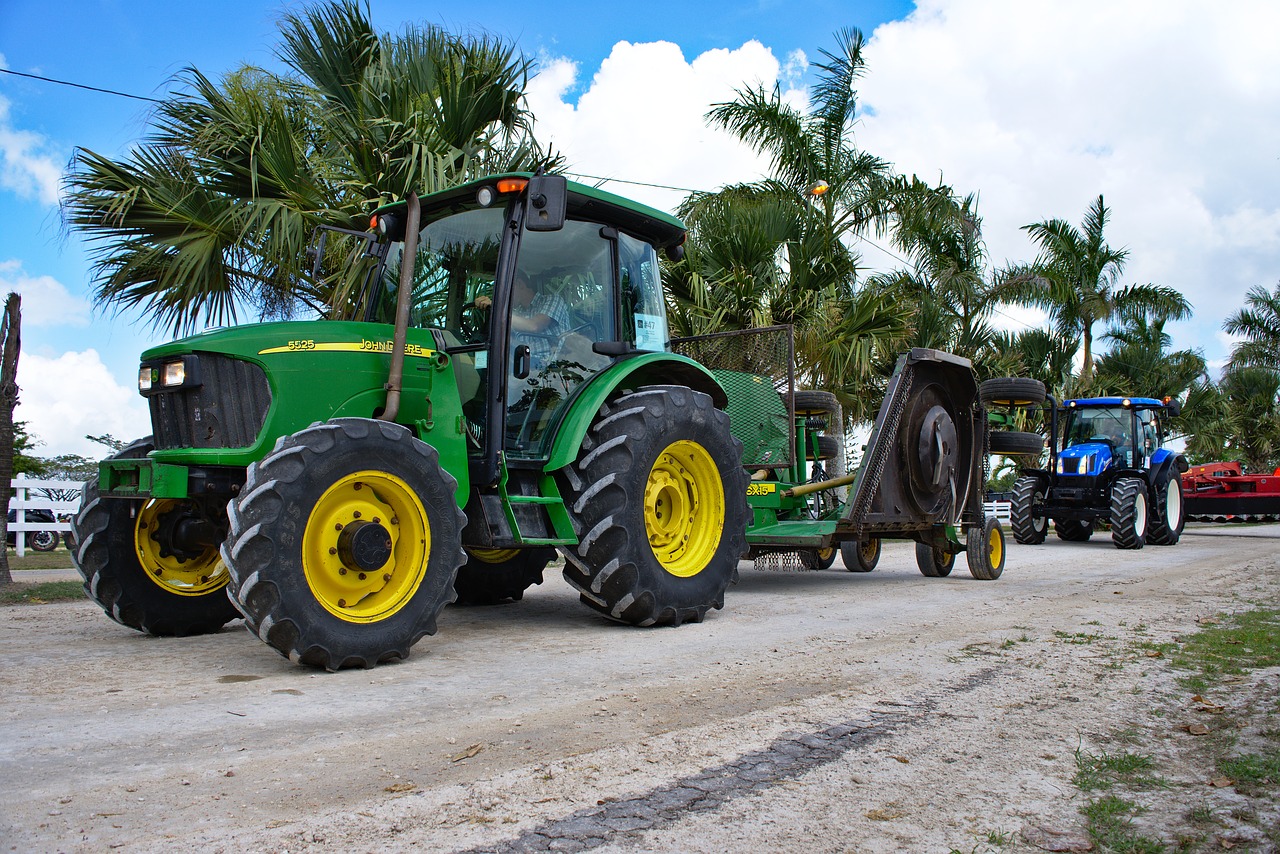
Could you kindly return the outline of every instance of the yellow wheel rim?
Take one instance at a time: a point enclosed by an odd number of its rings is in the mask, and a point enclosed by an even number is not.
[[[197,557],[184,560],[173,554],[165,556],[161,554],[161,544],[157,538],[162,516],[179,508],[181,502],[173,499],[149,500],[137,514],[135,525],[135,551],[141,566],[149,579],[167,592],[184,596],[200,596],[224,587],[228,583],[229,575],[216,547],[211,547]]]
[[[869,562],[875,559],[879,552],[880,548],[880,542],[878,538],[874,538],[860,542],[858,546],[859,553],[864,561]]]
[[[820,560],[827,561],[825,560],[833,559],[836,550],[835,547],[819,548],[817,553]]]
[[[313,508],[303,533],[302,556],[304,575],[315,598],[328,612],[350,623],[372,623],[390,618],[410,601],[425,577],[430,549],[430,525],[425,508],[409,486],[399,478],[386,472],[362,471],[345,476],[328,488]]]
[[[644,494],[644,519],[649,542],[657,561],[671,575],[684,578],[696,576],[708,565],[717,550],[723,530],[725,515],[725,494],[718,469],[707,450],[696,442],[681,440],[671,444],[658,456],[649,475]]]
[[[989,532],[987,546],[988,546],[989,566],[992,568],[999,567],[1003,559],[1003,538],[999,529],[993,526]]]
[[[519,549],[493,549],[469,548],[465,551],[471,556],[482,562],[490,564],[497,564],[504,563],[516,557],[519,553]]]

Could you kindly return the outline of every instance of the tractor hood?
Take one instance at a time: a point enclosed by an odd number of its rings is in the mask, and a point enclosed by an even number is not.
[[[1097,476],[1112,466],[1114,462],[1112,450],[1108,444],[1100,442],[1087,442],[1070,446],[1059,453],[1057,460],[1057,474],[1065,476]]]

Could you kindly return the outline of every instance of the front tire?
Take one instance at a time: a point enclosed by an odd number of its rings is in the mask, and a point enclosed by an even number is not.
[[[682,386],[653,386],[628,394],[602,407],[588,433],[577,461],[564,470],[567,504],[580,544],[562,550],[566,559],[564,578],[579,591],[583,603],[616,621],[643,626],[702,621],[708,608],[722,608],[726,587],[737,579],[737,562],[747,551],[747,475],[741,464],[741,446],[730,431],[728,415],[715,408],[709,396]]]
[[[46,530],[31,532],[27,535],[27,545],[36,552],[50,552],[56,549],[60,541],[60,537],[58,532]]]
[[[842,558],[847,571],[863,573],[874,571],[880,558],[882,549],[882,540],[878,537],[869,537],[864,540],[842,542],[840,548]]]
[[[545,567],[554,556],[554,550],[549,548],[528,549],[467,549],[467,561],[458,571],[454,584],[457,597],[454,604],[461,606],[486,606],[521,600],[526,589],[542,583]]]
[[[1044,542],[1047,534],[1048,521],[1046,517],[1032,514],[1036,503],[1043,504],[1045,497],[1045,489],[1042,479],[1035,477],[1025,476],[1019,478],[1015,483],[1010,508],[1010,523],[1015,540],[1021,544],[1039,544]]]
[[[1150,530],[1146,539],[1151,545],[1166,546],[1177,545],[1185,524],[1182,483],[1178,474],[1175,470],[1166,481],[1157,487],[1151,514]]]
[[[85,592],[110,618],[124,626],[155,636],[187,636],[214,632],[239,615],[226,593],[229,576],[215,545],[197,553],[174,549],[166,534],[176,528],[172,521],[187,515],[199,515],[191,502],[166,499],[144,501],[101,497],[96,477],[84,484],[82,506],[72,523],[75,544],[73,560],[84,581]],[[131,444],[111,459],[140,459],[153,449],[149,437]]]
[[[231,530],[222,553],[231,574],[230,590],[250,631],[290,660],[331,670],[406,658],[419,638],[435,633],[438,613],[454,596],[453,581],[465,556],[459,541],[465,518],[455,502],[456,480],[440,467],[437,452],[399,424],[357,418],[344,418],[318,424],[279,440],[271,453],[249,467],[243,491],[229,507]]]
[[[1119,480],[1113,485],[1111,495],[1111,534],[1114,545],[1121,549],[1141,549],[1145,542],[1148,526],[1148,510],[1146,484],[1138,478],[1127,477]]]

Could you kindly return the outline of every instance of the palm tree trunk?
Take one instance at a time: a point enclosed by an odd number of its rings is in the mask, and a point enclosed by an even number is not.
[[[7,542],[7,517],[11,494],[11,483],[13,472],[14,444],[14,428],[13,415],[18,399],[18,388],[16,378],[20,346],[20,294],[10,292],[5,305],[3,318],[0,322],[0,405],[0,534],[5,538],[1,542]],[[8,561],[7,544],[0,551],[0,585],[11,584],[13,580]]]
[[[1093,372],[1092,341],[1092,336],[1091,327],[1087,325],[1083,328],[1082,341],[1083,353],[1082,364],[1079,376],[1079,380],[1081,388],[1087,388],[1091,381]]]

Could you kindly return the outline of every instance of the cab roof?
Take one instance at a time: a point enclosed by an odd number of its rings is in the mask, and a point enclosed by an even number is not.
[[[676,217],[632,200],[567,179],[568,201],[567,211],[570,216],[612,225],[623,231],[651,242],[661,249],[683,243],[687,227]],[[496,174],[471,181],[461,185],[420,197],[420,204],[425,214],[448,206],[473,202],[480,187],[495,185],[502,178],[532,178],[532,172]],[[404,200],[381,206],[374,213],[396,210],[405,206]]]
[[[1100,397],[1096,398],[1076,399],[1063,401],[1062,408],[1078,408],[1128,406],[1141,409],[1150,408],[1165,408],[1166,404],[1162,400],[1143,397]]]

